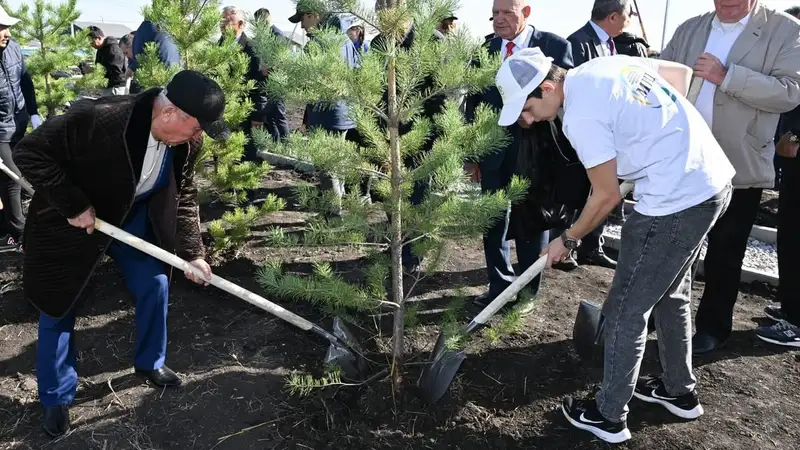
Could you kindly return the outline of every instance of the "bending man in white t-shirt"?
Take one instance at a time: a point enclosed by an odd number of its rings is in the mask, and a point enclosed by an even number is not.
[[[689,84],[692,69],[676,63],[620,56],[598,58],[568,71],[553,65],[537,48],[522,50],[503,63],[496,80],[504,99],[499,125],[519,122],[522,126],[555,118],[563,108],[563,130],[587,169],[593,192],[575,225],[550,243],[547,251],[549,264],[564,260],[586,235],[601,223],[621,200],[617,178],[634,181],[635,211],[623,225],[620,256],[610,292],[604,306],[604,375],[602,388],[593,399],[566,398],[561,408],[572,426],[589,431],[607,442],[617,443],[631,438],[626,424],[627,404],[633,395],[647,402],[659,404],[683,419],[696,419],[704,413],[696,395],[691,360],[691,266],[699,254],[704,237],[729,204],[731,190],[730,183],[735,172],[702,117],[684,97]],[[637,380],[645,347],[648,318],[654,312],[663,375]]]

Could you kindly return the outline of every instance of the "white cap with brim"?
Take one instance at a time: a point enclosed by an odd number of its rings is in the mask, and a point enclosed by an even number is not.
[[[547,57],[538,47],[521,49],[503,62],[496,76],[496,85],[502,97],[503,104],[498,123],[502,126],[510,126],[518,121],[529,95],[544,81],[552,66],[552,58]]]
[[[0,26],[10,27],[15,25],[21,20],[16,18],[9,15],[3,7],[0,7]]]

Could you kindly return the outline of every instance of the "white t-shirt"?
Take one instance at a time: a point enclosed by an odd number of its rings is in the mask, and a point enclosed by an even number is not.
[[[659,75],[654,65],[657,61],[619,55],[596,58],[568,72],[564,85],[565,98],[564,102],[563,131],[572,144],[584,166],[589,169],[616,158],[618,178],[634,182],[635,211],[648,216],[661,216],[675,213],[697,205],[719,193],[733,178],[735,171],[717,142],[705,121],[692,104]]]

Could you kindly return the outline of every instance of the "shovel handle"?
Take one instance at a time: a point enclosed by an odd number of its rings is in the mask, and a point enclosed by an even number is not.
[[[509,286],[478,314],[470,323],[466,328],[468,332],[473,330],[479,325],[484,325],[498,311],[545,269],[547,260],[547,255],[543,255],[532,265],[526,270]],[[634,182],[630,181],[625,181],[619,185],[621,195],[624,199],[634,188]]]
[[[95,229],[111,237],[151,256],[184,272],[189,271],[210,284],[270,313],[292,324],[305,331],[313,331],[319,333],[321,329],[305,319],[271,302],[260,296],[212,273],[211,280],[206,279],[202,271],[176,255],[160,248],[100,219],[95,219]],[[35,191],[28,182],[16,174],[0,161],[0,169],[32,195]],[[335,338],[322,330],[328,339]]]
[[[123,230],[100,219],[95,219],[95,229],[111,237],[151,256],[184,272],[191,272],[208,283],[268,312],[281,318],[303,330],[310,331],[314,327],[312,323],[301,317],[232,282],[213,274],[211,279],[207,279],[201,270],[176,255],[137,237]]]
[[[474,318],[468,328],[474,328],[473,323],[483,325],[499,310],[515,296],[537,276],[544,270],[547,262],[547,254],[539,258],[536,262],[515,279],[513,283],[509,286],[488,305]]]

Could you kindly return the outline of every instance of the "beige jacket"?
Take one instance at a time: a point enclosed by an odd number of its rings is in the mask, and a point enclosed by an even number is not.
[[[712,131],[737,172],[733,180],[734,188],[772,188],[775,177],[773,159],[775,149],[773,141],[780,114],[791,110],[800,104],[800,22],[786,14],[766,8],[759,3],[754,9],[745,29],[735,42],[727,61],[728,73],[722,85],[715,90]],[[661,54],[661,59],[678,62],[693,68],[698,57],[704,51],[715,13],[711,12],[688,20],[678,27],[672,39]],[[700,90],[696,83],[703,80],[694,78],[689,97],[692,101],[691,92]]]

